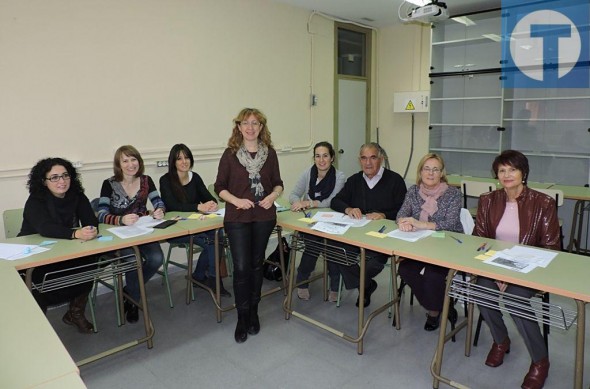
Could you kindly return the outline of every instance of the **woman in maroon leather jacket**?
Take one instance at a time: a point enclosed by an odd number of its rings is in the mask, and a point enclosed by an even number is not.
[[[477,217],[474,235],[555,250],[560,250],[560,235],[555,200],[546,195],[528,188],[526,184],[529,172],[528,160],[521,152],[507,149],[494,159],[492,169],[504,188],[482,195],[479,200]],[[531,357],[532,363],[521,387],[525,389],[542,388],[547,377],[549,368],[548,351],[537,322],[517,316],[511,315]],[[494,342],[485,362],[489,367],[497,367],[503,363],[504,355],[510,352],[510,341],[500,310],[478,305],[479,309],[492,334]],[[480,285],[522,297],[529,298],[536,294],[536,290],[480,277],[477,282]]]

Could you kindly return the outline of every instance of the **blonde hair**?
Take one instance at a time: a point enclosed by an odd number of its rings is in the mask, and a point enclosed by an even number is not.
[[[417,172],[416,185],[420,185],[422,181],[421,178],[421,172],[427,160],[431,159],[435,159],[440,163],[441,167],[441,174],[440,181],[447,183],[448,181],[446,175],[445,165],[442,157],[435,153],[428,153],[421,159],[419,163],[417,168]]]
[[[233,120],[234,125],[232,131],[232,133],[228,141],[228,146],[235,154],[243,143],[243,137],[239,129],[239,124],[253,114],[259,122],[261,126],[260,132],[258,136],[258,139],[269,148],[272,148],[272,144],[270,132],[267,126],[267,118],[262,112],[254,108],[243,108]]]

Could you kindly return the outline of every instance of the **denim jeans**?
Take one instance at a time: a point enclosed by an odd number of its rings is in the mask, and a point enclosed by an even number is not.
[[[143,260],[142,263],[142,272],[145,284],[154,275],[163,263],[164,256],[160,244],[156,242],[152,243],[149,243],[139,246],[139,250]],[[138,302],[140,297],[139,281],[137,271],[136,270],[125,273],[126,285],[125,289],[130,296]],[[134,254],[134,250],[130,248],[120,250],[121,255],[127,255]]]
[[[251,306],[258,304],[260,300],[263,277],[263,262],[269,238],[276,223],[275,219],[270,221],[245,223],[233,222],[224,222],[224,229],[228,237],[233,261],[233,281],[236,307],[239,314],[247,314]]]
[[[216,275],[215,270],[215,247],[214,243],[215,235],[215,231],[213,230],[193,235],[193,243],[202,248],[202,250],[198,258],[192,277],[197,280],[201,281],[205,279],[206,277],[215,278]],[[168,243],[180,243],[189,244],[190,237],[187,236],[177,238],[169,239]],[[220,229],[219,236],[220,243],[223,238],[223,233]],[[223,250],[222,245],[219,250]]]

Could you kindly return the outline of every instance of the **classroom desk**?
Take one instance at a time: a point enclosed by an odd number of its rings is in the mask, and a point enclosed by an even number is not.
[[[585,218],[585,212],[588,212],[586,203],[590,202],[590,188],[583,186],[562,185],[558,184],[531,182],[526,183],[531,189],[550,189],[561,190],[564,195],[564,199],[572,200],[576,201],[574,208],[572,219],[572,224],[569,243],[566,247],[567,251],[572,252],[574,251],[580,254],[590,254],[590,247],[582,247],[582,235]],[[491,183],[497,188],[501,188],[497,179],[480,177],[474,177],[455,175],[447,175],[448,184],[453,186],[460,187],[462,180],[466,180]],[[588,240],[588,234],[585,239]]]
[[[476,250],[482,242],[488,242],[495,251],[513,247],[513,243],[454,233],[446,233],[446,238],[436,238],[430,237],[420,240],[418,244],[403,241],[395,244],[395,254],[404,257],[445,267],[451,269],[448,279],[447,292],[455,271],[463,271],[467,273],[486,277],[545,291],[574,299],[576,303],[577,315],[576,348],[576,358],[574,373],[574,388],[582,388],[583,379],[585,322],[585,303],[590,301],[590,283],[588,283],[588,274],[590,274],[590,260],[586,257],[565,252],[559,252],[547,268],[538,268],[527,274],[520,273],[486,264],[474,258],[478,254]],[[452,381],[440,376],[445,341],[447,321],[442,320],[440,329],[438,346],[433,359],[432,372],[434,378],[434,387],[437,388],[440,380],[448,384]],[[447,293],[441,317],[447,317],[450,299]],[[447,235],[458,236],[464,243],[458,243]],[[455,332],[466,326],[464,322],[463,325],[456,328]]]
[[[153,233],[127,239],[122,239],[110,233],[107,229],[114,226],[101,224],[99,228],[101,236],[113,236],[113,240],[104,242],[96,240],[82,242],[78,240],[50,239],[37,234],[1,240],[5,243],[38,244],[45,240],[56,240],[55,244],[48,246],[49,250],[26,258],[7,262],[3,261],[5,265],[10,265],[18,271],[26,271],[25,284],[30,290],[31,286],[32,273],[35,267],[65,261],[90,255],[97,255],[107,252],[131,247],[135,251],[140,290],[141,301],[135,303],[142,309],[145,329],[145,337],[123,344],[77,362],[78,367],[145,342],[149,349],[153,347],[154,328],[150,319],[142,272],[141,256],[139,255],[138,246],[145,243],[155,242],[187,234],[187,229],[174,225],[165,229],[155,229]]]
[[[168,212],[166,218],[169,219],[176,217],[183,218],[176,224],[188,230],[188,232],[191,236],[191,240],[189,244],[189,251],[187,261],[187,272],[186,305],[190,304],[192,295],[191,291],[193,283],[198,284],[210,293],[215,305],[217,323],[222,321],[222,313],[230,310],[235,309],[235,302],[223,307],[220,292],[220,267],[221,253],[219,252],[220,244],[220,238],[219,234],[223,226],[223,217],[189,219],[188,217],[194,212]],[[193,279],[192,280],[193,258],[193,251],[192,236],[201,233],[205,232],[215,230],[215,262],[216,288],[213,290]],[[282,287],[277,286],[262,292],[261,297],[264,297],[282,290],[286,290],[286,281],[284,278]],[[282,243],[281,239],[282,233],[281,228],[276,228],[276,232],[278,236],[278,241]],[[283,270],[285,268],[283,255],[281,251],[280,265]]]
[[[188,217],[195,212],[180,212],[174,211],[166,214],[166,219],[180,218],[179,223],[175,224],[184,229],[190,234],[190,239],[188,245],[186,284],[186,305],[190,304],[192,297],[192,293],[193,283],[197,283],[202,287],[209,292],[213,300],[215,307],[217,322],[221,322],[222,318],[222,313],[235,307],[235,304],[225,308],[221,305],[220,284],[220,261],[221,255],[219,251],[220,240],[219,233],[223,226],[223,217],[219,216],[215,217],[206,217],[193,219]],[[215,230],[215,263],[216,287],[214,291],[202,284],[192,278],[193,266],[193,258],[194,252],[193,235],[206,232]]]
[[[49,383],[72,375],[82,382],[79,377],[79,370],[57,335],[43,314],[18,273],[9,263],[3,261],[0,265],[0,283],[4,291],[0,295],[0,309],[3,313],[0,317],[0,386],[13,389],[20,388],[45,387],[50,388]],[[64,388],[71,386],[55,386]],[[76,387],[86,387],[82,384]]]
[[[365,250],[371,250],[393,257],[393,252],[388,244],[388,238],[379,238],[367,235],[368,231],[377,231],[380,227],[385,225],[388,232],[395,228],[395,222],[388,220],[381,220],[373,221],[364,227],[358,228],[351,227],[344,235],[330,235],[311,229],[306,221],[301,221],[303,215],[298,212],[285,211],[279,214],[277,224],[283,228],[294,230],[293,239],[297,240],[300,233],[304,233],[319,236],[337,242],[357,246],[360,250],[360,275],[359,298],[357,335],[349,335],[292,309],[293,290],[295,286],[295,262],[296,250],[292,249],[289,265],[287,296],[284,302],[285,319],[289,319],[292,315],[350,342],[357,343],[357,353],[362,355],[364,336],[373,318],[395,304],[395,313],[399,318],[399,301],[396,272],[394,263],[390,266],[393,285],[393,299],[387,303],[373,310],[365,322],[364,313],[365,271]],[[292,244],[296,246],[296,241]]]

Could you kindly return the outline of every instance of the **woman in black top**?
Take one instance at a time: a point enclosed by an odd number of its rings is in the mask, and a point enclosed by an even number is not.
[[[170,151],[168,159],[168,172],[160,178],[160,190],[162,198],[168,211],[196,212],[214,212],[218,210],[218,205],[214,198],[208,190],[200,176],[192,171],[194,160],[192,153],[185,144],[175,144]],[[193,242],[202,248],[202,250],[191,278],[215,290],[215,249],[214,244],[215,230],[193,235]],[[189,237],[185,236],[168,240],[171,243],[189,243]],[[225,288],[220,278],[220,295],[228,297],[232,296]]]
[[[61,158],[46,158],[38,162],[31,170],[27,184],[30,195],[26,202],[24,209],[22,226],[19,236],[39,234],[45,237],[65,239],[79,239],[83,241],[94,239],[97,235],[98,229],[98,221],[85,194],[76,170],[70,162]],[[63,317],[63,321],[67,324],[76,326],[81,333],[92,333],[93,325],[85,318],[84,313],[89,293],[92,288],[92,281],[48,292],[40,293],[34,289],[32,293],[44,313],[48,306],[58,304],[69,301],[69,309]],[[33,272],[33,284],[40,284],[47,273],[89,264],[96,260],[94,256],[37,267]]]

